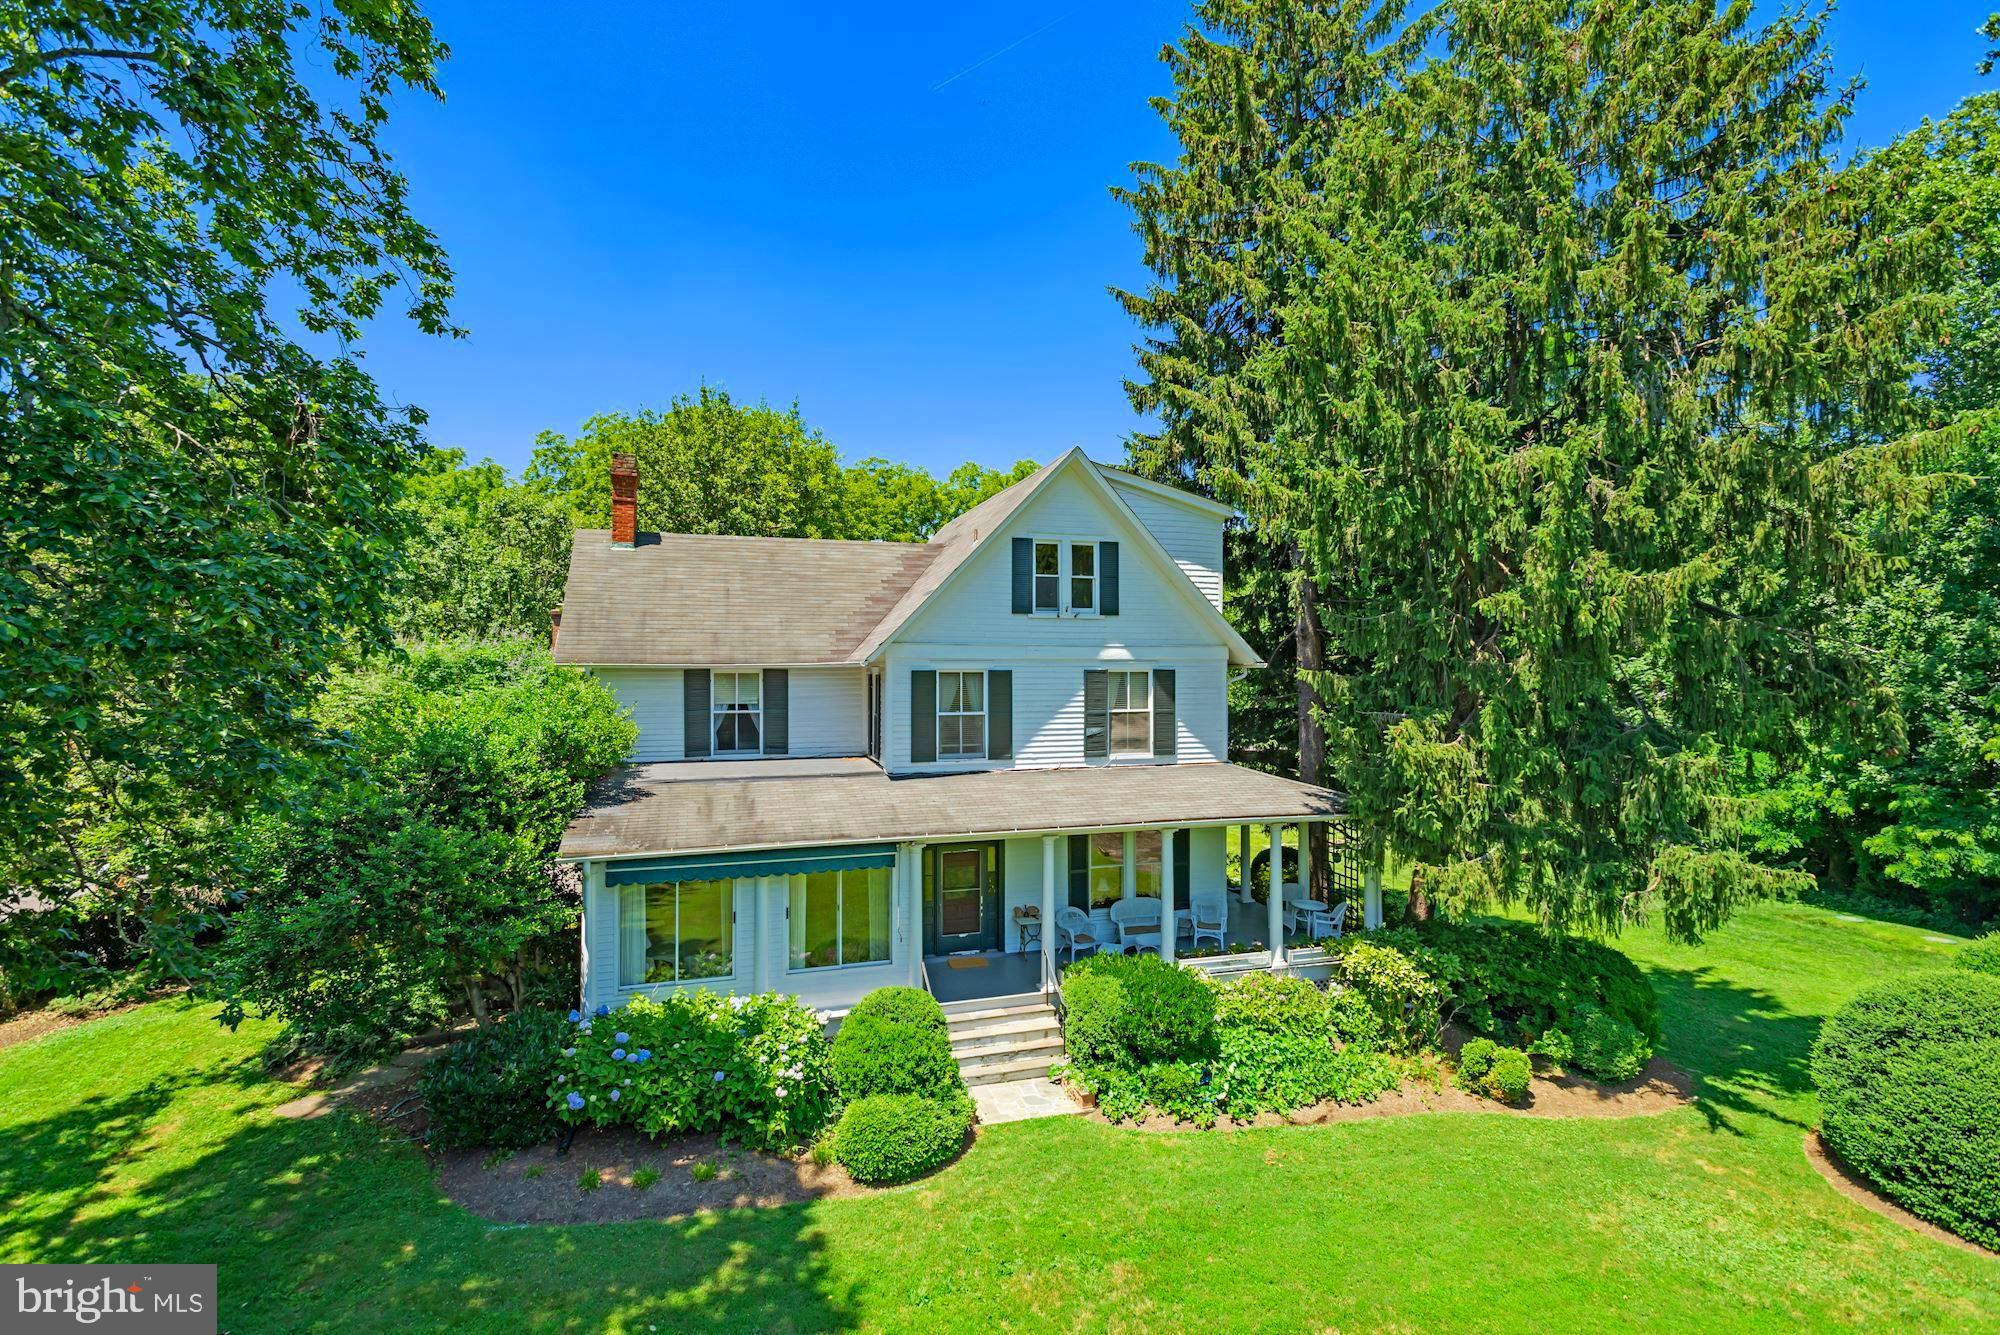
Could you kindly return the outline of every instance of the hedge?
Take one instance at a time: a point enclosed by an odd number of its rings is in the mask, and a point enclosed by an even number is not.
[[[428,1115],[427,1143],[439,1149],[463,1149],[475,1147],[518,1148],[555,1136],[561,1125],[546,1096],[550,1082],[561,1058],[570,1025],[554,1011],[526,1009],[457,1041],[425,1066],[418,1086]]]
[[[2000,977],[1961,968],[1912,974],[1868,989],[1826,1020],[1812,1053],[1811,1068],[1821,1105],[1821,1135],[1834,1152],[1908,1210],[1989,1248],[2000,1248]]]
[[[1136,1069],[1156,1062],[1202,1060],[1215,1052],[1215,999],[1213,991],[1199,975],[1151,956],[1111,955],[1088,956],[1065,971],[1062,986],[1066,1047],[1078,1061]]]
[[[1961,969],[2000,977],[2000,931],[1977,939],[1960,949],[1952,959],[1952,965]]]

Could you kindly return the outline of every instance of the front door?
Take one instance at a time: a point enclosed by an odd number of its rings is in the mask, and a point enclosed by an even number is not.
[[[997,883],[997,848],[991,844],[935,847],[930,869],[929,952],[943,955],[962,951],[998,949],[999,943],[999,887]]]

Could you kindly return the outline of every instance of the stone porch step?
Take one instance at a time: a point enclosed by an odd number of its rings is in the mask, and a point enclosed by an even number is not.
[[[1052,1061],[1061,1060],[1064,1050],[1060,1034],[1049,1034],[971,1049],[954,1048],[953,1054],[962,1073],[1019,1060],[1045,1057]]]
[[[1022,1040],[1060,1037],[1060,1024],[1051,1013],[1010,1017],[985,1022],[973,1027],[953,1027],[948,1031],[954,1052],[977,1050]]]
[[[1060,1025],[1054,1006],[1039,993],[997,998],[947,1011],[947,1025],[953,1056],[969,1088],[1046,1076],[1050,1068],[1065,1057]]]
[[[976,1088],[980,1086],[1046,1076],[1051,1068],[1062,1058],[1059,1050],[1054,1053],[1012,1059],[1008,1061],[962,1069],[962,1076],[968,1087]]]

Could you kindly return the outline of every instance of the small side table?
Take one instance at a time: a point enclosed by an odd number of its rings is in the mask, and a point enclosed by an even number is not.
[[[1017,910],[1012,916],[1017,935],[1018,948],[1023,955],[1028,952],[1031,946],[1038,947],[1042,942],[1043,920],[1038,916],[1025,916]]]

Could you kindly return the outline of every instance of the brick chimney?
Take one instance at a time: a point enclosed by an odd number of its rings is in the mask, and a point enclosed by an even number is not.
[[[611,521],[612,543],[613,547],[632,548],[635,542],[638,477],[635,455],[615,452],[611,460]]]

